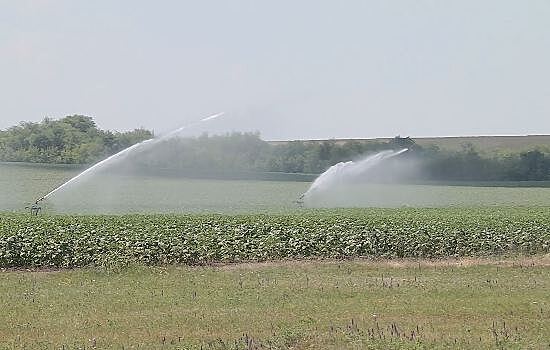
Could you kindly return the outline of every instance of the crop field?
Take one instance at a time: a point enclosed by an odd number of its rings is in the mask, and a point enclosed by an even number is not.
[[[142,213],[254,213],[291,212],[297,210],[296,199],[309,188],[309,182],[193,179],[172,177],[144,176],[101,175],[62,191],[43,203],[45,211],[51,213],[107,214]],[[456,185],[363,185],[348,189],[355,199],[351,201],[346,197],[346,189],[337,196],[330,196],[329,201],[322,199],[315,205],[320,206],[394,207],[407,206],[417,207],[474,206],[550,206],[550,189],[547,183],[541,183],[539,187],[506,187],[513,184],[498,183],[499,187],[488,187],[492,184],[480,184],[476,186]],[[78,173],[78,168],[63,166],[0,164],[0,211],[21,211],[27,205]]]
[[[133,262],[148,265],[171,264],[202,264],[289,259],[334,258],[345,259],[359,257],[384,258],[435,258],[550,253],[550,209],[542,207],[521,209],[503,208],[370,209],[356,210],[306,210],[292,214],[269,214],[218,215],[206,214],[172,215],[82,216],[45,216],[33,217],[23,214],[5,214],[0,216],[0,267],[75,267],[93,265],[99,266]]]
[[[215,180],[147,176],[99,175],[89,181],[79,184],[57,194],[50,200],[43,203],[46,211],[61,213],[122,213],[137,212],[148,213],[171,212],[242,212],[253,211],[286,210],[295,208],[295,199],[307,189],[308,183],[291,181]],[[24,165],[0,164],[0,185],[3,190],[0,196],[0,211],[20,211],[28,204],[77,174],[78,170],[68,167],[48,167],[32,165]]]
[[[360,201],[350,206],[386,206],[390,208],[301,208],[293,201],[308,188],[308,182],[188,179],[173,177],[103,175],[60,192],[44,203],[44,213],[35,217],[21,211],[23,207],[79,172],[77,168],[0,164],[0,311],[0,349],[270,349],[533,348],[549,348],[550,342],[550,187],[515,187],[416,185],[372,185],[351,189]],[[337,196],[330,204],[340,203]]]
[[[78,169],[72,167],[62,166],[34,165],[20,165],[16,164],[0,163],[0,211],[9,211],[20,210],[27,204],[56,186],[78,173]]]

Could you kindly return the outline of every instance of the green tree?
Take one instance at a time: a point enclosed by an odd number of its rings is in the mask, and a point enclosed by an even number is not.
[[[79,115],[73,115],[57,120],[46,118],[40,123],[23,122],[0,133],[0,160],[7,161],[62,163],[92,163],[142,140],[152,137],[152,133],[143,129],[137,129],[133,131],[124,133],[114,133],[99,130],[91,117]]]

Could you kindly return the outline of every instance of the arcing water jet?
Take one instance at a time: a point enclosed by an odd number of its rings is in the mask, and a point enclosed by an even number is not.
[[[307,191],[299,198],[298,203],[303,203],[308,204],[312,199],[316,193],[321,193],[339,185],[343,185],[358,180],[367,175],[369,170],[379,165],[384,161],[388,159],[399,155],[409,150],[406,148],[398,151],[389,150],[380,152],[359,161],[353,161],[341,162],[334,165],[317,177]]]
[[[179,128],[172,131],[167,134],[157,138],[148,139],[133,145],[95,164],[67,181],[35,201],[35,205],[51,196],[52,195],[70,184],[75,182],[87,175],[91,174],[108,165],[115,161],[123,158],[129,154],[139,149],[143,150],[146,146],[149,147],[157,143],[168,139],[174,137],[183,130],[192,127],[201,123],[215,119],[223,115],[224,111],[204,118],[199,121]]]

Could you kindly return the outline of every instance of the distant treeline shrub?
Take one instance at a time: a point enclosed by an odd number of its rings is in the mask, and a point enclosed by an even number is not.
[[[0,132],[0,161],[77,164],[88,164],[99,160],[153,136],[150,131],[142,129],[121,133],[99,130],[91,117],[79,115],[73,115],[57,120],[46,118],[40,123],[23,122],[19,125]]]
[[[361,141],[353,140],[342,142],[331,140],[318,142],[294,141],[278,144],[269,143],[261,139],[259,133],[244,133],[234,132],[223,135],[203,135],[193,138],[170,139],[140,154],[127,164],[132,168],[144,171],[158,169],[168,173],[203,173],[273,172],[319,174],[335,163],[356,159],[367,154],[389,149],[399,149],[407,147],[411,150],[403,156],[418,160],[422,165],[423,172],[417,174],[424,180],[471,181],[550,181],[550,155],[540,150],[535,149],[519,153],[499,154],[484,154],[467,143],[459,150],[442,150],[435,146],[419,146],[410,138],[396,137],[388,141]],[[131,132],[119,133],[99,130],[91,118],[83,116],[70,116],[56,121],[47,119],[40,123],[25,123],[0,132],[0,161],[14,161],[83,164],[96,162],[133,144],[152,137],[152,132],[139,128]]]
[[[338,162],[353,160],[383,150],[409,148],[409,152],[402,157],[416,160],[421,171],[411,175],[419,180],[472,181],[539,181],[550,180],[550,155],[538,150],[533,150],[516,154],[484,156],[467,143],[459,151],[448,151],[433,147],[422,147],[416,144],[413,139],[397,137],[387,142],[379,141],[362,142],[353,140],[345,142],[330,140],[318,142],[300,141],[292,141],[275,145],[262,140],[258,133],[232,133],[224,135],[204,135],[195,138],[173,139],[160,144],[154,148],[138,155],[131,164],[143,170],[152,169],[170,169],[185,173],[193,172],[212,173],[247,171],[319,174]]]

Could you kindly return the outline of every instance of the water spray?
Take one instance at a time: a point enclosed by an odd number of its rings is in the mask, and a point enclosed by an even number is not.
[[[386,159],[392,158],[408,151],[408,147],[397,151],[389,150],[380,152],[361,160],[355,161],[340,162],[332,166],[316,178],[306,192],[301,195],[296,201],[299,206],[303,206],[311,195],[313,193],[319,190],[324,190],[336,185],[341,182],[360,177],[371,168],[379,164]]]
[[[202,119],[198,121],[174,130],[160,137],[148,139],[133,145],[93,165],[49,192],[45,195],[37,199],[33,205],[29,207],[34,214],[33,207],[36,211],[36,216],[40,210],[38,205],[39,203],[63,188],[76,181],[87,174],[91,173],[108,163],[121,158],[125,156],[133,151],[146,145],[152,146],[157,143],[174,137],[183,130],[197,125],[201,123],[213,120],[225,114],[225,112],[221,112]]]

